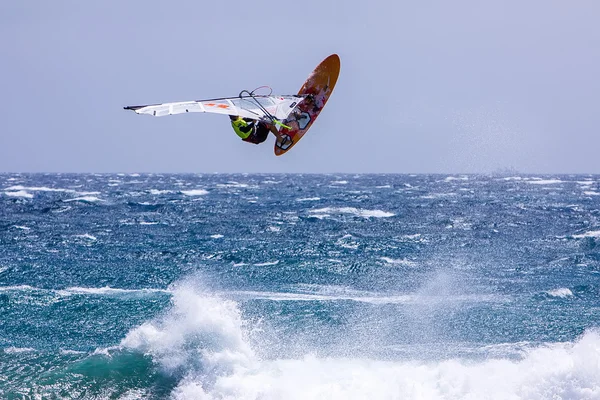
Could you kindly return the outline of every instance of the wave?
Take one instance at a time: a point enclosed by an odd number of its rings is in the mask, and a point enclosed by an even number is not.
[[[476,360],[457,357],[449,359],[424,361],[416,359],[382,360],[360,357],[320,357],[309,352],[291,359],[280,353],[276,358],[262,358],[258,351],[261,346],[269,346],[269,340],[261,342],[261,332],[252,321],[245,321],[236,303],[213,295],[204,295],[189,284],[175,289],[171,307],[164,314],[130,330],[119,345],[121,349],[140,353],[151,358],[162,372],[176,378],[176,383],[170,393],[170,398],[179,400],[236,398],[255,399],[350,399],[354,398],[387,399],[497,399],[600,398],[600,331],[589,331],[573,342],[520,346],[516,359],[511,349],[511,357],[502,355],[512,348],[512,344],[494,346],[493,357]],[[278,337],[280,341],[290,340],[285,337]]]
[[[143,294],[166,293],[171,293],[166,289],[147,288],[137,289],[128,289],[112,288],[107,286],[102,288],[84,287],[70,287],[66,289],[58,290],[56,292],[62,295],[84,294],[91,295],[136,295]]]
[[[254,266],[273,266],[278,264],[279,262],[279,260],[276,260],[271,262],[255,263]]]
[[[173,191],[169,190],[168,190],[151,189],[147,192],[153,195],[159,195],[173,193]]]
[[[367,218],[383,218],[392,217],[396,214],[380,210],[373,210],[359,209],[352,207],[327,207],[325,208],[309,210],[309,213],[313,214],[312,216],[317,218],[325,216],[332,214],[352,214],[358,217]]]
[[[171,309],[164,315],[132,329],[121,342],[120,347],[141,352],[152,357],[164,372],[178,375],[191,373],[195,376],[201,373],[223,376],[234,373],[235,369],[245,366],[249,367],[254,359],[254,353],[244,338],[243,322],[236,302],[198,294],[192,286],[180,286],[174,290]]]
[[[56,188],[44,187],[28,187],[20,185],[15,185],[17,186],[12,186],[4,189],[4,190],[9,191],[32,191],[55,192],[59,192],[76,193],[76,191],[71,189]]]
[[[187,190],[181,191],[181,193],[187,196],[200,196],[207,195],[209,192],[207,190],[203,189],[196,189],[192,190]]]
[[[318,197],[311,197],[309,198],[299,198],[295,200],[299,202],[314,201],[319,201],[322,199]]]
[[[11,346],[13,347],[8,347],[3,349],[3,352],[7,354],[14,354],[25,353],[34,352],[35,350],[36,349],[25,347],[27,348],[22,348]]]
[[[99,288],[89,287],[71,287],[64,289],[50,289],[38,288],[27,285],[16,285],[12,286],[0,286],[0,292],[37,292],[62,296],[68,296],[76,294],[97,295],[126,295],[128,294],[133,295],[159,293],[171,293],[168,289],[149,288],[133,289],[124,289],[108,287],[108,286]]]
[[[97,238],[94,236],[90,234],[87,233],[85,234],[74,235],[74,237],[82,239],[86,239],[94,241],[97,241]]]
[[[564,183],[564,181],[557,179],[541,179],[535,178],[531,180],[527,180],[526,182],[531,184],[544,185],[557,184]]]
[[[413,267],[417,265],[415,262],[405,259],[395,259],[387,257],[381,257],[379,258],[387,264],[396,265],[400,265],[404,266]]]
[[[5,195],[12,197],[31,198],[35,197],[33,196],[34,195],[23,190],[19,190],[21,191],[4,191]]]
[[[104,200],[94,196],[82,196],[74,198],[68,199],[61,200],[64,202],[72,202],[77,201],[87,203],[105,202],[105,200]]]
[[[573,235],[572,236],[572,237],[577,239],[586,238],[590,238],[588,237],[595,238],[600,238],[600,230],[596,230],[598,231],[589,231],[581,234]]]
[[[216,187],[221,188],[251,188],[255,189],[259,187],[255,185],[250,185],[248,184],[233,181],[223,184],[216,184]]]
[[[557,297],[564,298],[573,296],[573,294],[571,290],[567,288],[560,288],[558,289],[550,290],[546,292],[549,295],[553,297]]]

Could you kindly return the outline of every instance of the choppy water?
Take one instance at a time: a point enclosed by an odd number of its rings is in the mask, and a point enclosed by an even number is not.
[[[600,399],[600,176],[294,175],[190,175],[0,174],[0,398],[180,399]]]

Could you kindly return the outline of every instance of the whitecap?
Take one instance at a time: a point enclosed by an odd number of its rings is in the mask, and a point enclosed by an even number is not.
[[[162,289],[151,288],[133,289],[126,289],[114,288],[107,286],[99,288],[91,287],[70,287],[66,289],[56,291],[59,294],[65,296],[76,294],[97,295],[112,295],[135,294],[168,293],[168,290]]]
[[[70,199],[65,199],[61,201],[66,202],[72,202],[77,201],[94,203],[95,202],[103,202],[106,200],[103,200],[94,196],[81,196],[83,197],[78,197]]]
[[[543,185],[547,185],[563,183],[563,181],[562,180],[554,179],[545,179],[547,180],[541,179],[535,179],[533,180],[528,180],[527,183],[534,184]]]
[[[469,178],[465,176],[457,177],[449,176],[444,179],[444,181],[448,182],[460,180],[462,181],[466,181],[470,179]]]
[[[150,189],[149,192],[150,194],[155,195],[159,195],[171,193],[173,192],[170,190],[164,190],[154,189]]]
[[[22,348],[11,346],[12,347],[4,348],[4,352],[8,354],[15,354],[29,352],[33,352],[36,350],[35,349],[27,347]]]
[[[60,188],[38,187],[30,187],[19,185],[15,185],[17,186],[12,186],[4,189],[4,190],[13,191],[33,191],[54,192],[66,192],[73,193],[77,192],[75,190]]]
[[[207,190],[201,189],[196,189],[192,190],[189,190],[181,191],[182,194],[189,196],[201,196],[205,195],[209,193]]]
[[[388,264],[395,265],[401,265],[406,266],[413,267],[417,265],[415,262],[405,259],[395,259],[388,257],[380,257],[381,260]]]
[[[87,234],[73,235],[78,238],[92,240],[92,241],[96,241],[97,239],[96,237],[90,234],[86,233]]]
[[[251,363],[244,357],[237,358],[232,369],[232,358],[223,359],[221,373],[212,372],[210,384],[206,384],[206,376],[190,370],[170,395],[175,400],[240,398],[291,399],[440,399],[488,399],[492,400],[515,399],[541,400],[565,398],[574,399],[597,399],[600,394],[600,375],[597,370],[600,363],[600,335],[596,332],[587,332],[574,343],[553,343],[523,349],[515,360],[500,356],[487,358],[477,361],[458,359],[445,359],[437,361],[403,360],[382,361],[364,358],[320,357],[310,354],[300,358],[288,359],[282,358]],[[171,352],[179,356],[179,365],[187,359],[180,356],[180,341],[173,343],[173,329],[159,327],[153,331],[148,328],[148,352],[163,365],[168,352],[164,347],[170,346]],[[169,340],[165,346],[159,345],[163,338]]]
[[[21,191],[8,192],[10,191],[4,192],[7,196],[13,197],[30,198],[30,199],[34,197],[33,194],[27,192],[23,190],[19,190]]]
[[[560,288],[558,289],[550,290],[545,293],[548,293],[550,296],[564,298],[568,297],[573,296],[573,294],[571,290],[567,288]]]
[[[243,183],[236,182],[234,181],[230,181],[230,182],[223,184],[217,184],[216,186],[220,188],[256,188],[256,186],[251,186],[247,184]]]
[[[341,214],[353,214],[359,217],[366,218],[385,218],[394,216],[396,214],[380,210],[373,210],[359,209],[352,207],[342,207],[338,208],[334,207],[327,207],[325,208],[309,210],[309,213],[314,214],[313,216],[318,218],[317,215],[322,214],[338,213]]]
[[[278,264],[279,262],[279,260],[276,260],[276,261],[260,263],[256,263],[253,265],[258,266],[273,266]]]
[[[308,198],[299,198],[295,200],[301,202],[312,201],[318,201],[322,199],[318,197],[310,197]]]
[[[214,234],[210,236],[211,238],[215,239],[219,239],[224,237],[224,235],[220,234]]]
[[[596,231],[592,231],[586,232],[582,234],[573,235],[572,237],[577,239],[584,238],[592,237],[593,238],[600,238],[600,230]]]

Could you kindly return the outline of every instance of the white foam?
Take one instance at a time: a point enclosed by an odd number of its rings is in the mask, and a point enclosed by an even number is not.
[[[97,241],[97,238],[94,236],[90,234],[86,233],[87,234],[75,235],[74,235],[75,237],[84,239],[88,239],[93,241]]]
[[[93,203],[94,202],[103,202],[106,200],[103,200],[97,197],[93,196],[83,196],[81,197],[76,197],[76,198],[61,200],[64,202],[72,202],[76,201],[89,202]]]
[[[17,186],[12,186],[4,189],[4,190],[13,191],[33,191],[54,192],[66,192],[73,193],[77,192],[75,190],[59,188],[39,187],[28,187],[20,185],[15,185]]]
[[[337,289],[333,288],[329,291],[327,287],[317,289],[314,293],[284,292],[252,291],[237,291],[229,292],[226,294],[240,300],[254,300],[287,301],[295,301],[299,302],[312,301],[334,302],[337,301],[351,301],[361,303],[366,303],[379,305],[388,304],[414,304],[415,302],[426,303],[429,301],[423,298],[418,298],[412,295],[385,295],[348,289]]]
[[[592,196],[596,196],[600,195],[600,193],[593,191],[585,191],[583,192],[585,195]]]
[[[181,191],[182,194],[189,196],[200,196],[207,195],[209,192],[207,190],[201,189],[197,189],[193,190],[189,190]]]
[[[348,183],[348,181],[344,180],[341,180],[337,181],[332,181],[331,184],[334,185],[347,185]]]
[[[235,302],[205,295],[191,286],[181,286],[173,289],[172,306],[165,314],[138,327],[131,330],[121,342],[120,346],[149,355],[167,373],[186,373],[191,377],[196,377],[202,370],[207,374],[218,376],[228,376],[237,373],[239,369],[251,367],[254,359],[253,351],[245,341],[242,318]]]
[[[218,184],[215,186],[222,188],[256,188],[256,186],[251,186],[247,184],[243,183],[235,182],[236,181],[231,181],[225,184]]]
[[[26,226],[14,225],[14,229],[15,228],[23,230],[30,230],[32,229]]]
[[[70,287],[66,289],[57,291],[58,294],[65,296],[76,294],[95,295],[112,295],[135,294],[169,293],[169,291],[164,289],[147,288],[141,289],[126,289],[112,288],[108,286],[99,288],[89,287]]]
[[[381,257],[381,261],[382,260],[388,264],[397,265],[399,265],[413,267],[417,265],[415,262],[405,259],[395,259],[387,257]]]
[[[3,192],[8,196],[13,197],[32,198],[34,197],[33,194],[27,192],[23,190],[19,190],[21,191],[9,191]]]
[[[359,209],[352,207],[327,207],[325,208],[309,210],[309,213],[314,214],[313,217],[316,217],[334,213],[343,214],[353,214],[359,217],[366,218],[384,218],[391,217],[395,215],[394,213],[387,212],[380,210],[371,210]]]
[[[156,225],[160,223],[156,222],[153,222],[141,221],[140,220],[139,225]]]
[[[600,238],[600,230],[596,231],[592,231],[586,232],[582,234],[575,235],[571,236],[578,239],[583,238],[593,237],[594,238]]]
[[[527,183],[534,184],[542,185],[559,184],[564,182],[562,180],[554,179],[546,179],[548,180],[540,179],[534,179],[532,180],[528,180]]]
[[[488,358],[482,361],[469,361],[458,359],[425,362],[416,360],[385,361],[351,358],[319,358],[310,354],[298,359],[278,359],[252,363],[238,364],[237,368],[229,368],[229,373],[214,374],[208,379],[189,373],[170,395],[176,400],[203,399],[280,399],[301,400],[324,399],[338,400],[367,399],[417,399],[448,400],[453,399],[476,400],[482,399],[496,400],[600,399],[600,336],[594,332],[588,332],[576,342],[551,344],[525,350],[522,359],[514,360],[495,358]]]
[[[276,261],[260,263],[256,263],[253,265],[258,266],[270,266],[277,265],[279,262],[279,260],[276,260]]]
[[[295,200],[301,202],[312,201],[318,201],[322,199],[318,197],[311,197],[309,198],[300,198]]]
[[[556,289],[548,291],[547,292],[550,296],[564,298],[568,297],[573,296],[573,294],[571,290],[567,288],[558,288],[560,289]]]
[[[149,193],[153,195],[159,195],[171,193],[173,192],[170,190],[165,190],[152,189],[148,191],[150,192]]]
[[[25,347],[26,348],[12,347],[7,347],[9,348],[4,348],[4,352],[8,354],[15,354],[29,352],[34,352],[35,350],[36,349]]]
[[[3,291],[27,291],[38,290],[28,285],[16,285],[14,286],[0,286],[0,292]]]
[[[224,235],[220,234],[214,234],[210,236],[211,238],[215,239],[219,239],[224,237]]]
[[[469,178],[465,176],[460,177],[456,177],[451,176],[444,178],[444,181],[448,182],[460,180],[463,181],[469,180]]]
[[[266,229],[268,229],[268,231],[273,232],[280,232],[281,230],[281,228],[274,226],[270,226]]]
[[[87,354],[83,351],[74,350],[66,349],[60,349],[60,354],[65,355],[74,355]]]

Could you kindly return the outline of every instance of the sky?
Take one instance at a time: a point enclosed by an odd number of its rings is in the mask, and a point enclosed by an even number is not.
[[[532,173],[539,174],[600,173],[600,2],[594,0],[414,1],[253,0],[249,1],[182,0],[171,2],[151,0],[117,0],[0,1],[0,172],[83,172],[246,173]],[[318,63],[332,53],[340,55],[341,71],[337,85],[326,107],[305,137],[289,153],[277,158],[273,153],[274,136],[259,146],[242,142],[233,131],[225,115],[191,114],[156,118],[122,110],[124,106],[237,95],[242,90],[269,84],[277,94],[295,94]]]

